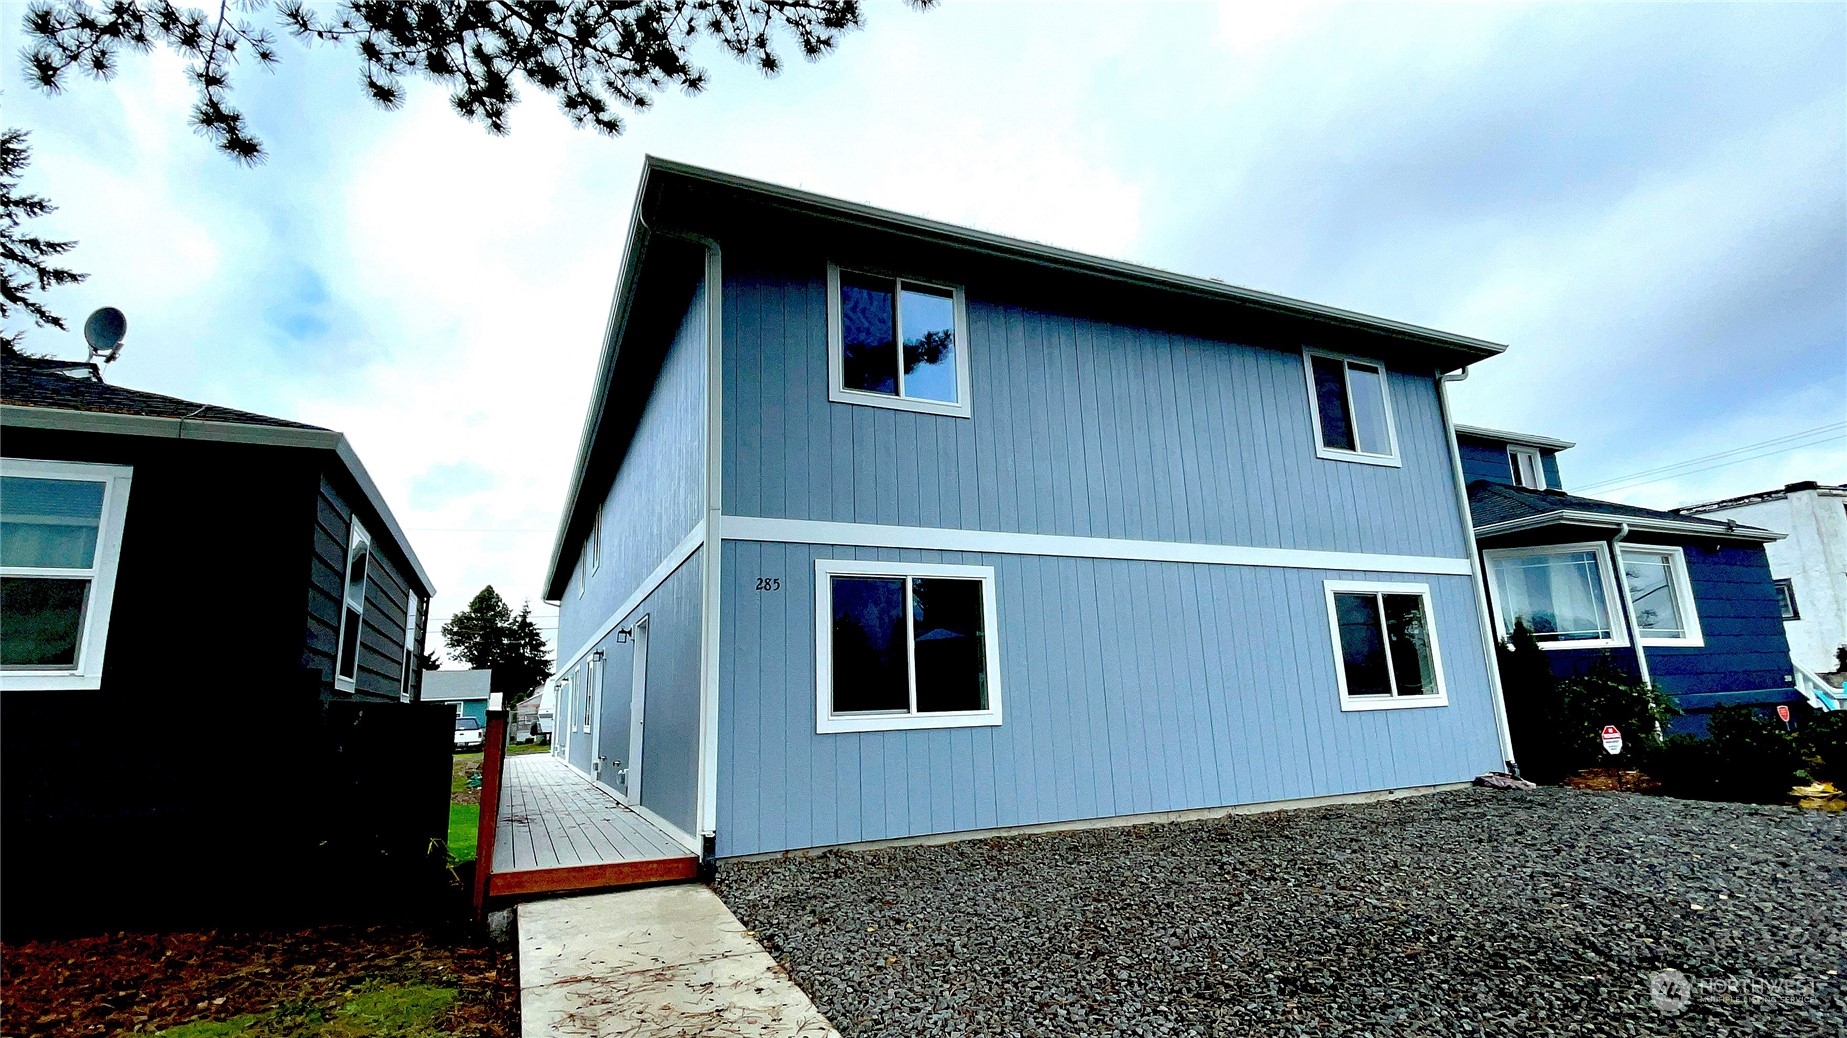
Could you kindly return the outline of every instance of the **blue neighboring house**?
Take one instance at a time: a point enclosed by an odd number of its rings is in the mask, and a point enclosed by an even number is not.
[[[1784,534],[1750,526],[1582,497],[1565,492],[1556,455],[1574,444],[1562,440],[1470,426],[1455,427],[1496,633],[1504,638],[1520,620],[1534,631],[1557,676],[1579,675],[1604,658],[1661,688],[1682,712],[1669,730],[1704,732],[1706,714],[1724,703],[1766,708],[1803,701],[1796,688],[1777,590],[1764,547]]]
[[[691,849],[720,857],[905,837],[1128,818],[1465,782],[1510,757],[1443,376],[1503,352],[1493,343],[972,230],[651,158],[645,169],[546,587],[560,610],[556,753]]]
[[[423,672],[422,699],[426,702],[442,702],[450,704],[454,708],[456,717],[472,717],[485,727],[490,694],[491,669],[461,669],[457,670],[432,670]]]

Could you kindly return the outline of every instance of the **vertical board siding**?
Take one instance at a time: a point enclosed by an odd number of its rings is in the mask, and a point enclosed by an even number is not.
[[[697,831],[696,798],[700,687],[701,599],[703,583],[703,551],[696,551],[635,609],[619,618],[619,628],[630,628],[645,616],[649,621],[649,646],[643,715],[642,804],[690,834]],[[596,711],[596,751],[581,737],[571,740],[567,759],[580,770],[591,772],[594,755],[615,761],[628,757],[632,714],[634,641],[619,643],[613,630],[594,645],[605,653],[600,702]],[[589,675],[588,658],[572,670],[577,714],[583,710],[578,683]],[[595,774],[597,779],[610,782],[612,775]]]
[[[825,279],[820,260],[779,264],[728,254],[724,332],[724,497],[727,514],[879,524],[1398,554],[1462,556],[1467,542],[1453,499],[1453,476],[1434,378],[1427,372],[1388,372],[1402,468],[1318,460],[1302,360],[1292,353],[1011,305],[992,284],[967,287],[973,417],[968,420],[828,401]]]
[[[576,555],[585,546],[580,542],[567,557],[571,576],[560,604],[558,649],[565,658],[572,657],[700,520],[704,502],[706,369],[704,289],[695,293],[662,362],[656,382],[613,483],[607,489],[602,502],[601,563],[587,581]]]
[[[1279,800],[1465,780],[1499,765],[1499,749],[1471,578],[743,542],[724,544],[718,852],[733,855],[962,830]],[[815,734],[814,562],[818,557],[977,564],[995,567],[1004,723],[998,727],[820,735]],[[1396,711],[1341,712],[1323,584],[1329,578],[1425,582],[1431,587],[1449,706]],[[755,591],[758,576],[780,578],[780,592]]]

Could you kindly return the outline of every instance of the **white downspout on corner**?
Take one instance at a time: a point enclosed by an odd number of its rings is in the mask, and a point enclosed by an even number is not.
[[[1437,387],[1459,512],[1465,535],[1471,576],[1491,693],[1492,706],[1505,767],[1512,774],[1518,774],[1496,651],[1499,639],[1495,636],[1486,593],[1485,575],[1482,569],[1451,411],[1447,397],[1447,383],[1466,380],[1469,369],[1465,366],[1457,374],[1438,372]]]
[[[703,845],[702,857],[714,856],[717,820],[720,679],[723,480],[722,382],[723,296],[724,286],[721,248],[715,239],[689,235],[706,247],[706,327],[707,359],[705,496],[701,625],[702,640],[700,694],[699,767],[697,786],[697,833]]]
[[[1634,653],[1640,679],[1643,684],[1652,684],[1650,673],[1635,611],[1634,603],[1625,578],[1621,556],[1621,545],[1630,532],[1630,524],[1625,521],[1620,524],[1618,531],[1611,539],[1612,563],[1624,614],[1625,624]]]

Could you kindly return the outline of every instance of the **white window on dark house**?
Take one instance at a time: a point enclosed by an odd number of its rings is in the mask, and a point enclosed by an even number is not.
[[[418,661],[416,645],[417,635],[423,628],[422,607],[417,593],[409,592],[407,602],[403,647],[403,658],[401,674],[400,701],[410,703],[414,676]]]
[[[817,733],[999,725],[1002,721],[994,631],[997,627],[993,568],[981,566],[873,563],[823,559],[816,563],[817,695]]]
[[[1483,552],[1488,571],[1488,591],[1501,638],[1511,637],[1517,622],[1524,625],[1542,647],[1593,648],[1628,644],[1619,614],[1610,607],[1620,594],[1612,581],[1607,544],[1594,542],[1517,549],[1496,549]]]
[[[1641,640],[1646,645],[1703,646],[1703,638],[1682,551],[1679,547],[1645,547],[1624,545],[1620,552],[1625,586]]]
[[[1447,701],[1427,584],[1341,581],[1325,582],[1337,667],[1342,710],[1356,710],[1445,705]]]
[[[1546,481],[1539,452],[1530,448],[1511,446],[1508,451],[1511,472],[1514,484],[1519,487],[1540,490],[1546,489]]]
[[[1388,465],[1399,465],[1386,371],[1378,362],[1305,349],[1304,356],[1311,410],[1316,425],[1317,455],[1322,458]]]
[[[0,687],[12,689],[99,689],[132,471],[126,466],[51,462],[11,458],[0,460]]]
[[[1787,578],[1780,578],[1774,580],[1781,618],[1785,620],[1796,620],[1801,619],[1792,580]]]
[[[342,600],[342,614],[337,660],[335,686],[349,692],[355,687],[366,602],[366,588],[370,566],[371,544],[369,536],[363,525],[355,519],[351,529]]]
[[[969,374],[965,306],[960,288],[847,270],[828,265],[830,399],[842,403],[866,404],[943,415],[969,417]]]

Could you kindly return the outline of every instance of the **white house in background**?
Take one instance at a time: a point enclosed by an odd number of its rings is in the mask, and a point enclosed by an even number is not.
[[[1686,514],[1728,519],[1787,533],[1788,538],[1765,545],[1776,584],[1792,657],[1798,665],[1820,674],[1842,669],[1836,651],[1847,644],[1847,485],[1827,485],[1809,481],[1790,484],[1780,489],[1688,506],[1676,511]]]

